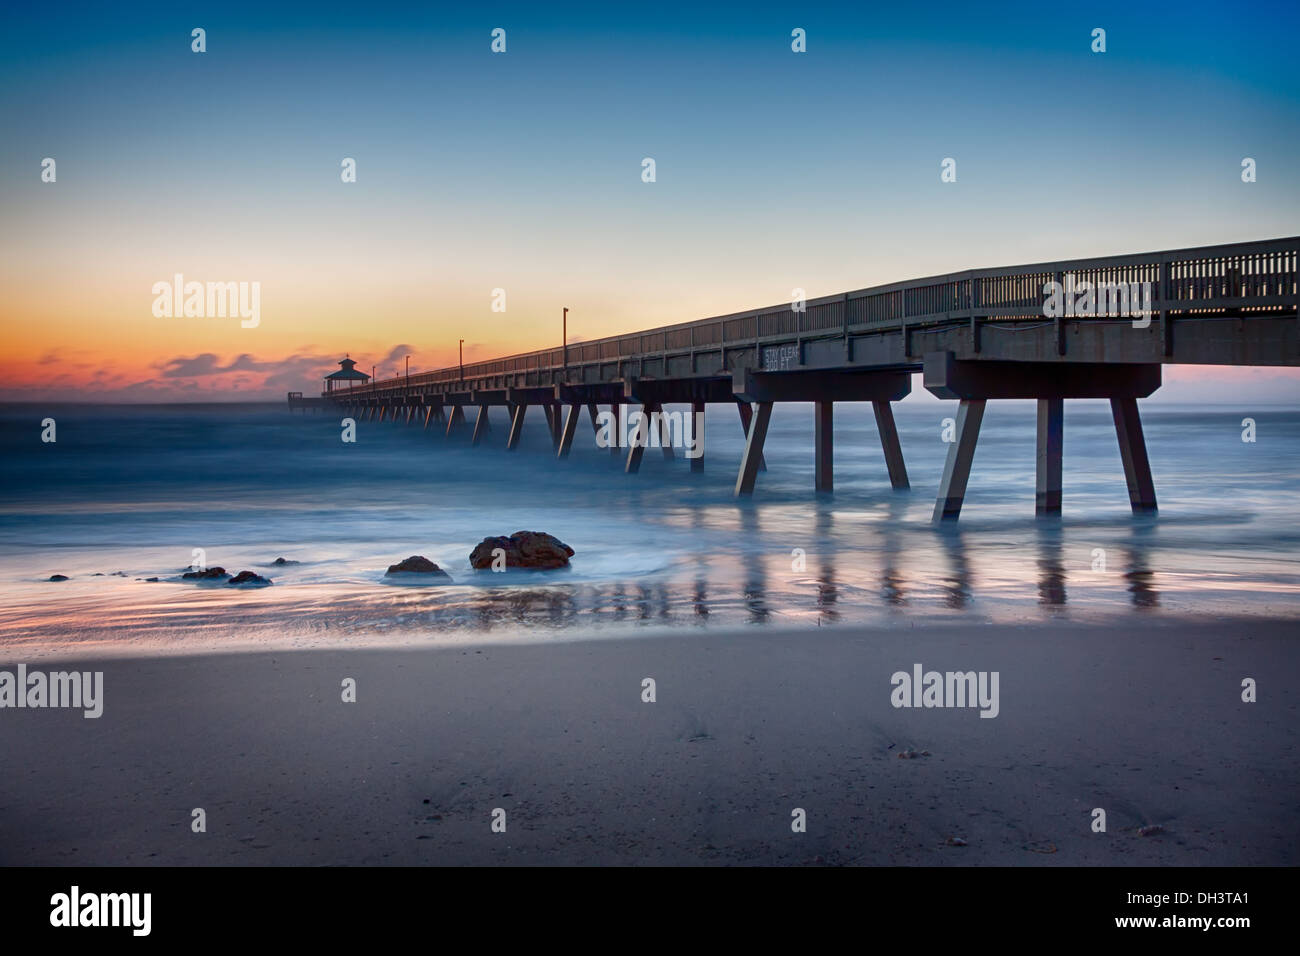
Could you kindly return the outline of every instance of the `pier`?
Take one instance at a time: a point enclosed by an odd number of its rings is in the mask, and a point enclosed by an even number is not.
[[[834,493],[832,426],[836,402],[871,402],[892,488],[906,491],[909,481],[892,405],[910,393],[912,373],[922,372],[924,387],[939,398],[956,400],[955,429],[935,501],[934,522],[955,521],[961,512],[985,407],[991,399],[1034,399],[1038,407],[1036,514],[1053,516],[1062,510],[1064,400],[1095,397],[1109,400],[1133,512],[1156,511],[1157,501],[1137,403],[1160,388],[1162,365],[1297,366],[1300,313],[1297,271],[1300,237],[1247,243],[973,270],[901,282],[383,380],[330,381],[319,399],[357,420],[409,423],[478,445],[492,437],[489,409],[506,410],[505,448],[517,448],[526,414],[535,406],[545,416],[559,467],[577,439],[584,413],[595,427],[603,405],[620,427],[633,410],[650,423],[666,404],[687,404],[698,422],[709,405],[726,407],[746,436],[734,494],[752,496],[765,466],[763,451],[773,406],[779,402],[813,403],[811,450],[815,463],[814,492]],[[647,442],[644,430],[630,448],[613,447],[628,474],[638,471]],[[688,462],[692,472],[705,467],[698,456]]]

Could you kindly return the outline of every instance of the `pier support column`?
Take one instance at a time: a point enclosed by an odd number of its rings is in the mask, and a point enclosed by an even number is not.
[[[755,402],[756,408],[746,431],[746,444],[734,492],[736,497],[752,495],[758,471],[761,466],[764,444],[773,406],[773,401]]]
[[[1036,508],[1036,514],[1041,516],[1060,515],[1062,508],[1063,466],[1063,398],[1046,398],[1037,400]]]
[[[582,406],[578,404],[569,405],[564,421],[556,458],[563,459],[567,458],[571,450],[580,416],[582,411]]]
[[[662,405],[656,405],[656,413],[659,419],[660,444],[664,460],[671,461],[675,460],[675,454],[671,445],[672,437],[668,422],[663,412]],[[683,440],[685,440],[685,435],[683,431]]]
[[[692,444],[695,457],[690,458],[690,472],[695,473],[703,472],[704,467],[703,453],[705,410],[706,404],[702,401],[693,401],[692,408],[690,431]]]
[[[491,430],[488,414],[488,405],[482,403],[478,408],[471,440],[472,446],[477,446],[480,442],[484,434]]]
[[[613,416],[614,434],[615,441],[611,444],[611,452],[614,457],[620,456],[625,426],[625,406],[621,403],[615,402],[610,405]]]
[[[542,405],[548,431],[552,437],[553,447],[556,443],[556,436],[554,420],[554,410],[552,404],[546,403]]]
[[[385,419],[385,416],[387,412],[388,406],[384,404],[380,404],[379,409],[378,421],[382,423]]]
[[[960,514],[981,423],[986,404],[986,399],[961,399],[956,422],[956,439],[950,446],[932,519],[936,523],[946,520],[956,520]]]
[[[1117,433],[1129,494],[1132,511],[1136,513],[1157,511],[1156,495],[1136,399],[1131,397],[1110,398],[1112,413]]]
[[[742,430],[748,436],[750,432],[753,413],[750,403],[744,401],[738,400],[737,404],[740,417],[742,424]],[[758,470],[765,471],[766,466],[760,449],[757,465]]]
[[[524,403],[516,403],[512,410],[511,425],[507,440],[507,450],[515,450],[518,446],[521,436],[526,411],[528,406]]]
[[[814,406],[815,428],[815,491],[822,493],[831,493],[833,489],[833,401],[815,401]]]
[[[434,407],[431,405],[426,407],[423,425],[423,429],[427,430],[433,415]]]
[[[892,403],[888,401],[873,401],[872,404],[892,488],[896,490],[908,490],[910,487],[896,424],[892,410]]]
[[[644,403],[641,407],[641,419],[635,435],[632,438],[625,467],[625,473],[632,474],[638,472],[645,449],[648,445],[653,416],[661,407],[653,403]]]
[[[589,415],[595,436],[598,440],[600,434],[599,415],[598,407],[596,403],[588,403],[586,407]]]
[[[459,405],[453,405],[451,412],[447,417],[447,425],[445,433],[445,437],[450,438],[457,426],[463,423],[465,419],[463,407]]]

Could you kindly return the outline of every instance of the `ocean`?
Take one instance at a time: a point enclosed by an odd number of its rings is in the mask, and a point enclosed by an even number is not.
[[[960,522],[937,530],[929,522],[946,451],[942,424],[956,406],[924,397],[895,406],[911,491],[891,490],[870,406],[842,404],[835,409],[835,496],[813,493],[812,406],[777,405],[755,494],[749,501],[731,497],[743,442],[735,407],[709,406],[703,473],[692,474],[680,450],[672,462],[648,448],[639,474],[631,475],[595,439],[584,415],[572,456],[557,462],[539,409],[532,409],[520,449],[505,451],[506,411],[493,410],[493,431],[479,448],[416,425],[359,422],[355,444],[341,442],[340,413],[290,413],[284,404],[1,405],[0,641],[11,652],[234,647],[618,637],[664,628],[868,625],[902,627],[946,621],[998,624],[1205,616],[1300,617],[1300,573],[1295,476],[1300,459],[1300,412],[1293,408],[1144,404],[1142,413],[1160,508],[1158,515],[1132,515],[1108,404],[1098,401],[1066,402],[1064,512],[1059,521],[1034,519],[1035,409],[1033,402],[989,402]],[[552,533],[576,549],[571,569],[548,572],[472,570],[468,553],[482,538],[526,529]],[[181,581],[197,548],[209,564],[264,574],[274,586],[249,590]],[[384,578],[387,566],[415,553],[429,557],[453,577],[450,586],[411,585]],[[56,420],[56,442],[41,441],[45,417]],[[1246,417],[1255,421],[1255,442],[1241,440]]]

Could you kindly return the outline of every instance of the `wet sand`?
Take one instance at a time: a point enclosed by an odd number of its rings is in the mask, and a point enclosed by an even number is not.
[[[97,721],[70,710],[0,709],[0,862],[6,865],[541,864],[1296,865],[1300,794],[1300,635],[1294,622],[1226,621],[1197,624],[1161,619],[1115,626],[745,629],[565,642],[275,651],[29,662],[34,669],[104,670],[104,714]],[[894,708],[889,677],[918,663],[926,669],[999,672],[999,715],[983,720],[975,708]],[[1242,678],[1258,680],[1258,703],[1241,702]],[[1107,812],[1107,833],[1091,832],[1095,807]],[[356,703],[341,701],[343,679],[356,680]],[[807,832],[791,832],[794,809],[806,811]],[[206,811],[206,833],[190,829],[194,808]],[[646,677],[655,679],[656,702],[641,701]],[[492,832],[496,808],[505,810],[505,833]],[[3,668],[26,660],[7,647]]]

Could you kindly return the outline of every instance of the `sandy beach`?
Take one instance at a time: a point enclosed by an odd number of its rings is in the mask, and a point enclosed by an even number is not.
[[[745,629],[564,642],[309,650],[41,661],[41,669],[104,671],[103,715],[89,720],[76,710],[0,710],[0,863],[7,865],[295,864],[1296,865],[1300,823],[1297,694],[1300,642],[1293,622],[1221,621],[1206,625],[1155,619],[1117,626]],[[894,708],[891,673],[926,668],[999,673],[999,715],[985,720],[976,708]],[[1241,702],[1241,681],[1258,681],[1258,703]],[[1106,810],[1107,832],[1092,833],[1093,808]],[[791,831],[796,808],[806,811],[806,833]],[[342,701],[344,679],[356,681],[356,702]],[[206,814],[206,833],[190,828],[196,807]],[[654,679],[655,702],[643,702],[643,679]],[[497,808],[505,810],[505,833],[491,827]]]

